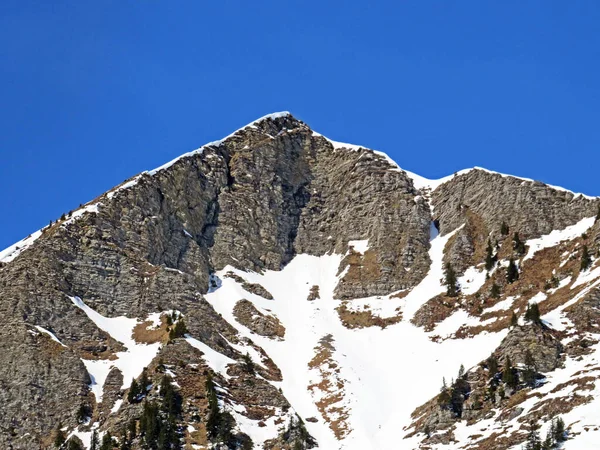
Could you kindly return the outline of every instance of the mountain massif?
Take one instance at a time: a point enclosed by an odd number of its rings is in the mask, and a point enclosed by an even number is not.
[[[0,449],[203,449],[328,450],[465,449],[591,449],[600,447],[600,200],[534,181],[474,168],[437,180],[428,180],[401,169],[385,155],[363,147],[331,141],[288,113],[276,113],[259,119],[222,140],[207,144],[157,169],[140,174],[63,216],[0,254]]]

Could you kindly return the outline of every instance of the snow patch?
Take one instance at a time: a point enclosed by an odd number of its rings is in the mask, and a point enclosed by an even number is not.
[[[41,327],[36,325],[35,328],[39,331],[50,336],[51,339],[59,344],[64,347],[68,347],[62,343],[53,333]]]
[[[562,230],[555,230],[548,234],[539,238],[527,240],[526,244],[529,248],[527,253],[523,260],[531,259],[535,254],[537,252],[544,249],[553,247],[564,241],[572,240],[580,236],[593,226],[595,221],[595,217],[588,218],[585,218],[577,223]]]
[[[207,364],[212,370],[221,374],[226,378],[229,378],[226,372],[227,367],[230,363],[235,365],[236,361],[216,351],[199,340],[192,337],[188,334],[185,338],[188,343],[193,347],[199,350],[203,353],[203,357]]]
[[[0,252],[0,262],[8,263],[15,259],[18,255],[28,248],[42,235],[42,231],[38,230],[27,237],[16,243],[1,251]]]
[[[368,238],[364,240],[352,240],[348,242],[348,247],[353,247],[354,251],[360,253],[364,255],[365,253],[369,248],[368,242]]]
[[[160,343],[150,344],[139,344],[132,337],[133,328],[139,323],[145,322],[134,318],[121,317],[109,318],[103,316],[88,306],[78,297],[69,297],[74,305],[80,309],[101,329],[107,333],[114,339],[120,342],[126,347],[126,351],[115,353],[116,360],[82,360],[92,379],[91,389],[99,403],[102,399],[104,383],[111,369],[115,367],[119,369],[123,375],[123,383],[121,389],[128,388],[133,378],[137,378],[145,367],[149,365],[156,355],[160,347]]]

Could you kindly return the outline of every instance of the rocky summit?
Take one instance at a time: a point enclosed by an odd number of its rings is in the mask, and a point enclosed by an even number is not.
[[[259,119],[218,142],[209,143],[154,170],[144,172],[63,216],[0,253],[0,449],[260,449],[271,450],[522,449],[594,449],[600,445],[600,200],[534,181],[474,168],[432,181],[401,169],[383,153],[330,140],[288,113],[276,113]]]

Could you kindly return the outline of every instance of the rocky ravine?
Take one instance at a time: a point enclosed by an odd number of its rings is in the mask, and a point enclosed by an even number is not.
[[[600,269],[596,267],[600,230],[595,222],[600,201],[539,183],[477,169],[467,170],[441,180],[427,180],[407,172],[378,152],[326,139],[286,112],[264,117],[225,138],[133,178],[67,215],[0,254],[0,309],[6,323],[0,331],[0,447],[10,449],[54,448],[57,433],[88,449],[93,432],[110,433],[121,448],[250,448],[283,449],[510,448],[523,442],[532,420],[547,428],[553,416],[562,415],[570,432],[565,448],[581,448],[599,437],[600,417],[593,414],[598,388],[598,289]],[[493,353],[499,375],[509,355],[520,384],[506,387],[486,362]],[[442,280],[446,263],[454,267],[461,290],[458,296],[448,296]],[[162,434],[153,439],[148,427],[148,405],[161,405]],[[535,361],[536,384],[524,383],[527,351]],[[454,397],[451,408],[438,394],[445,376]],[[541,320],[523,320],[528,303],[539,304]],[[171,380],[178,406],[166,408],[167,377]],[[507,281],[507,267],[511,259],[519,266],[519,279]],[[145,383],[144,391],[132,396],[131,379]],[[513,244],[514,232],[525,245],[524,251]],[[586,268],[581,263],[584,248],[591,257]],[[493,261],[486,271],[489,240]],[[461,363],[467,370],[454,381]]]

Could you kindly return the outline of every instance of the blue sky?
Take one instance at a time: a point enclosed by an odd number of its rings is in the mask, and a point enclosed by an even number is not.
[[[0,249],[137,173],[160,165],[176,156],[218,138],[269,112],[288,110],[331,139],[360,144],[387,152],[403,167],[433,179],[475,165],[524,176],[598,196],[597,167],[600,138],[600,3],[596,1],[396,1],[392,2],[240,1],[21,1],[0,1],[0,215]]]

